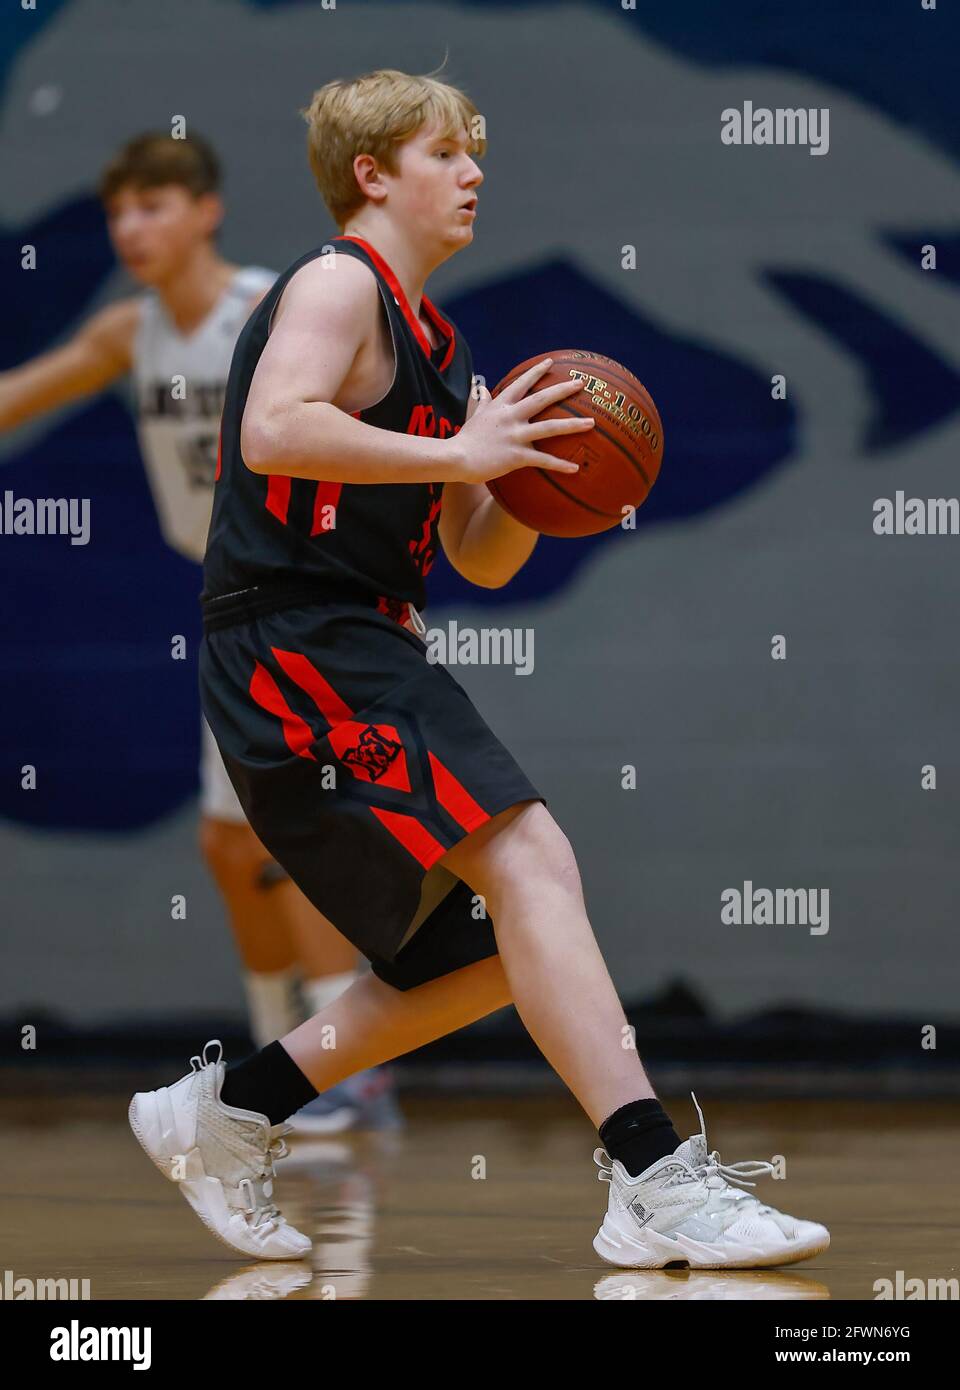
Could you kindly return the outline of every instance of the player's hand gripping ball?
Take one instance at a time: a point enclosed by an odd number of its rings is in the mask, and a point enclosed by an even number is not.
[[[565,348],[533,357],[515,367],[492,391],[494,397],[519,376],[549,356],[553,365],[535,384],[534,391],[575,378],[583,379],[583,389],[532,417],[536,420],[592,415],[597,424],[588,432],[536,440],[533,446],[559,458],[580,464],[579,473],[564,474],[529,466],[486,482],[497,503],[520,523],[549,536],[578,537],[602,532],[620,524],[628,513],[642,504],[659,473],[663,448],[663,431],[657,408],[641,382],[621,364],[601,354]]]

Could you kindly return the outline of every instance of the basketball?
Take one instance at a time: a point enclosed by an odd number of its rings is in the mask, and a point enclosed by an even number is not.
[[[584,390],[552,405],[534,420],[592,415],[597,425],[589,432],[538,440],[533,446],[565,460],[581,464],[579,474],[564,474],[530,466],[488,481],[487,486],[500,506],[518,521],[546,535],[570,538],[596,534],[622,523],[625,507],[640,507],[660,472],[664,435],[657,408],[644,386],[626,367],[601,354],[569,348],[541,354],[519,364],[491,392],[494,397],[524,372],[550,356],[553,366],[535,382],[534,391],[578,377],[584,381]]]

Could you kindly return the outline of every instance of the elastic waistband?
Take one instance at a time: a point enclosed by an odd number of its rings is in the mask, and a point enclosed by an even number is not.
[[[402,626],[410,626],[421,635],[427,630],[419,613],[410,602],[349,587],[325,584],[291,582],[284,584],[251,587],[222,595],[201,598],[203,631],[207,633],[252,621],[282,610],[307,605],[350,604],[371,608],[391,618]]]

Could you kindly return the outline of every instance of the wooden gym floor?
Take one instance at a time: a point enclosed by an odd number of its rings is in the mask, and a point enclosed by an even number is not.
[[[572,1101],[554,1097],[407,1097],[402,1101],[408,1123],[405,1131],[303,1141],[277,1166],[280,1208],[315,1241],[312,1263],[246,1264],[217,1242],[146,1159],[126,1126],[126,1098],[6,1099],[0,1109],[8,1161],[0,1209],[3,1266],[15,1276],[89,1278],[91,1299],[371,1298],[392,1300],[583,1299],[873,1299],[875,1279],[957,1277],[960,1218],[956,1199],[957,1105],[949,1102],[791,1101],[787,1103],[717,1101],[697,1093],[706,1117],[708,1143],[726,1163],[785,1156],[786,1181],[761,1180],[760,1199],[795,1215],[824,1222],[832,1232],[832,1249],[812,1261],[775,1271],[631,1273],[605,1266],[590,1246],[608,1199],[591,1157],[597,1137]],[[663,1099],[682,1138],[699,1128],[689,1096]]]

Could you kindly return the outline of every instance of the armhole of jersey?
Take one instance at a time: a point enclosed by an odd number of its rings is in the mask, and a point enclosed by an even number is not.
[[[271,310],[267,324],[267,339],[269,337],[273,327],[273,321],[276,310],[290,281],[288,281],[279,294]]]
[[[354,413],[360,414],[373,409],[387,399],[393,390],[396,383],[399,367],[399,356],[395,332],[386,297],[387,292],[379,277],[375,275],[380,299],[380,308],[386,316],[387,324],[389,328],[394,361],[392,378],[388,387],[378,400],[367,406],[362,407],[359,411]]]
[[[386,390],[378,400],[352,413],[359,414],[372,409],[381,404],[391,393],[396,383],[399,366],[399,356],[395,332],[386,297],[386,290],[380,279],[372,269],[368,266],[377,286],[381,311],[386,315],[387,325],[389,329],[394,362],[393,375],[390,383]],[[274,317],[277,308],[290,281],[288,281],[278,297],[270,313],[267,325],[267,338],[272,331]]]

